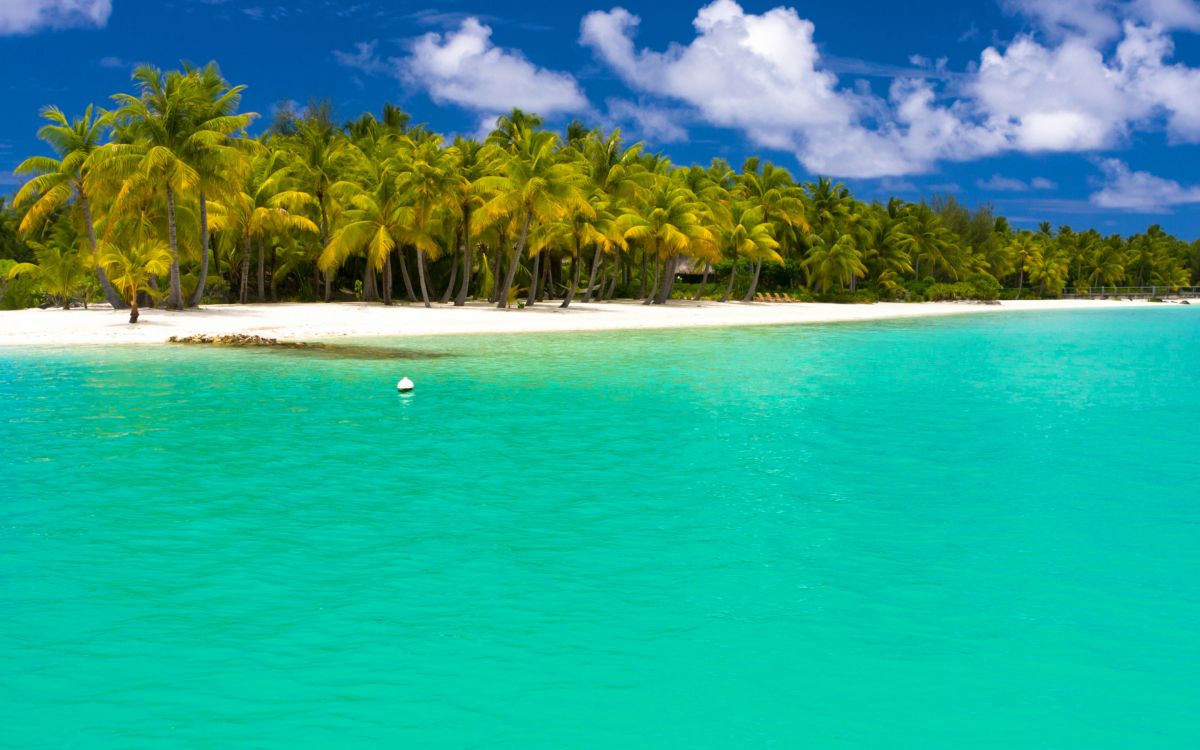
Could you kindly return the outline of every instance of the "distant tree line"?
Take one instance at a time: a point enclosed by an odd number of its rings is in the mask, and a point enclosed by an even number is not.
[[[51,154],[27,158],[15,171],[27,179],[9,203],[0,202],[0,307],[106,300],[118,308],[149,303],[176,309],[208,302],[350,299],[464,304],[473,298],[501,305],[631,298],[661,304],[674,297],[751,301],[763,291],[834,300],[993,298],[1001,294],[1045,297],[1123,285],[1174,288],[1200,283],[1200,241],[1187,243],[1154,226],[1129,238],[1044,224],[1036,231],[1016,229],[986,206],[971,210],[951,198],[922,202],[863,202],[829,178],[798,184],[788,171],[754,157],[737,169],[719,158],[706,165],[679,166],[637,144],[573,121],[563,134],[547,130],[539,117],[513,109],[482,142],[459,137],[449,142],[393,106],[338,125],[327,102],[280,112],[260,136],[247,133],[257,115],[238,111],[243,86],[231,86],[213,64],[170,71],[138,67],[132,93],[116,93],[108,110],[89,107],[74,119],[50,106],[39,134]]]

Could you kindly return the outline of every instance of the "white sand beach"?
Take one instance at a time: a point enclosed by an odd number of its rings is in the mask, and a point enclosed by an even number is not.
[[[858,305],[811,303],[727,303],[675,301],[666,306],[648,306],[633,302],[574,304],[566,311],[549,302],[526,309],[499,310],[478,302],[458,309],[450,305],[421,306],[350,303],[307,303],[216,305],[180,312],[144,308],[137,325],[127,323],[127,313],[96,305],[89,310],[34,309],[0,312],[0,346],[56,346],[165,343],[169,336],[247,334],[292,341],[389,336],[417,336],[711,327],[824,323],[1003,312],[1176,306],[1171,303],[1075,300],[1053,301],[1020,301],[989,305],[970,303],[883,303]]]

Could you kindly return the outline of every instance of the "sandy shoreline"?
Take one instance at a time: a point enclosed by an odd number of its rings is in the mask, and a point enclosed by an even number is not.
[[[103,307],[65,311],[60,309],[0,311],[0,346],[53,346],[164,343],[168,337],[201,334],[251,334],[293,341],[348,338],[613,330],[804,324],[1005,312],[1176,306],[1172,304],[1123,301],[1055,300],[1049,301],[1009,301],[996,306],[967,303],[880,303],[867,305],[674,302],[668,306],[646,306],[638,303],[576,304],[563,311],[553,302],[522,310],[500,310],[477,302],[462,308],[436,305],[430,310],[417,305],[290,303],[281,304],[215,305],[183,312],[143,309],[138,325],[129,325],[126,313]]]

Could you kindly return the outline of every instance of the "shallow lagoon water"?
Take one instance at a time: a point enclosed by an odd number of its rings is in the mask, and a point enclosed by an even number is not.
[[[1200,511],[1196,457],[1200,449],[1200,310],[1168,309],[1020,314],[824,326],[409,340],[390,345],[455,355],[413,360],[307,357],[294,353],[177,347],[0,351],[0,664],[0,745],[18,747],[448,747],[1192,748],[1200,744]],[[418,383],[411,398],[394,392],[401,374]]]

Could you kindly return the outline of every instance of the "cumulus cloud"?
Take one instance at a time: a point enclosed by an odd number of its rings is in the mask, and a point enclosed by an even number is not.
[[[792,8],[778,7],[760,14],[748,13],[734,0],[715,0],[697,11],[692,40],[659,51],[636,46],[639,18],[623,8],[591,12],[582,20],[580,40],[633,88],[645,94],[689,106],[707,124],[739,130],[760,147],[794,152],[807,170],[845,177],[882,177],[931,171],[939,161],[962,161],[1009,152],[1088,152],[1122,145],[1135,130],[1165,130],[1173,142],[1200,142],[1200,70],[1170,61],[1175,50],[1167,29],[1200,24],[1194,0],[1014,0],[1009,5],[1057,31],[1056,41],[1047,43],[1030,34],[983,50],[979,63],[964,74],[936,76],[897,73],[885,97],[859,81],[847,87],[831,70],[839,65],[823,56],[815,40],[815,26]],[[946,74],[945,65],[916,55],[909,61],[919,69]],[[1121,37],[1114,49],[1098,42],[1115,34]]]
[[[1148,172],[1131,170],[1125,163],[1117,159],[1104,159],[1099,164],[1105,175],[1104,187],[1091,196],[1091,203],[1104,208],[1150,213],[1164,213],[1174,206],[1200,203],[1200,186],[1185,186],[1176,181],[1156,176]]]
[[[1069,37],[1083,38],[1095,43],[1109,41],[1119,36],[1124,21],[1156,26],[1168,30],[1177,29],[1200,30],[1200,9],[1195,0],[1003,0],[1002,5],[1011,12],[1027,17],[1049,36],[1058,39]]]
[[[27,34],[46,29],[82,27],[102,28],[106,25],[111,12],[111,0],[0,0],[0,35]]]
[[[464,19],[456,31],[426,34],[415,40],[407,57],[393,61],[403,79],[425,90],[435,102],[453,104],[480,111],[495,112],[517,107],[544,115],[581,111],[587,108],[587,100],[574,78],[568,74],[537,67],[517,51],[498,47],[491,41],[492,29],[473,17]]]
[[[886,102],[862,88],[844,88],[825,65],[814,39],[814,25],[791,8],[778,7],[761,14],[746,13],[734,0],[716,0],[700,9],[693,23],[696,35],[691,42],[659,51],[637,48],[633,41],[640,19],[623,8],[588,13],[581,25],[581,41],[632,86],[640,91],[686,103],[710,124],[740,130],[759,146],[793,151],[808,170],[848,177],[876,177],[928,171],[939,158],[969,158],[1004,147],[1003,136],[968,121],[959,104],[942,105],[926,77],[901,77],[893,82]],[[879,123],[874,129],[863,124],[870,119]]]

